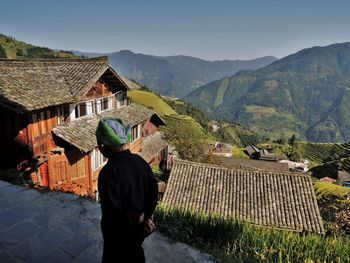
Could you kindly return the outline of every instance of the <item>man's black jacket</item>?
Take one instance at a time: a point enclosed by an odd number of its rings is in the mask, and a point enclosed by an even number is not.
[[[98,186],[99,194],[101,202],[102,214],[101,226],[103,235],[105,242],[109,239],[132,239],[138,235],[139,223],[138,225],[139,216],[144,212],[145,218],[150,218],[153,213],[157,203],[158,189],[156,179],[148,163],[139,156],[130,152],[128,149],[115,154],[109,158],[107,163],[102,169],[99,175]]]

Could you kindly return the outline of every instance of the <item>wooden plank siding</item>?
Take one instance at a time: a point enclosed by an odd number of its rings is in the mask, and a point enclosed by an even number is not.
[[[69,153],[69,157],[64,153],[51,156],[48,161],[49,173],[49,183],[47,186],[51,189],[61,190],[73,192],[77,194],[84,194],[92,192],[92,181],[91,177],[90,156],[86,154],[79,153],[78,151],[74,151]]]
[[[137,139],[133,142],[128,145],[128,147],[132,153],[137,153],[141,151],[142,149],[142,138],[139,138]]]

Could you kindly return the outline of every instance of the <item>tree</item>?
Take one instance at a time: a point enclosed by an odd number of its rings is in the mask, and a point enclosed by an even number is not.
[[[289,143],[292,147],[293,146],[296,140],[296,137],[294,133],[291,138],[289,139]]]
[[[6,52],[4,48],[3,49],[2,45],[0,45],[0,58],[7,58]]]
[[[289,158],[291,161],[298,162],[301,160],[301,156],[299,152],[298,152],[293,149],[289,156]]]
[[[17,49],[16,52],[16,56],[18,57],[22,57],[23,55],[23,50],[21,49]]]

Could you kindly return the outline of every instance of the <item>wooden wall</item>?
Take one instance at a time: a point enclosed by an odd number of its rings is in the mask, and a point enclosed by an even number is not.
[[[142,130],[142,137],[146,137],[155,133],[156,131],[157,133],[158,128],[157,126],[153,124],[150,120],[146,120],[148,121],[143,125]]]
[[[75,149],[73,150],[69,150],[64,153],[60,154],[51,155],[48,161],[49,179],[49,183],[47,186],[52,189],[67,191],[73,192],[77,194],[86,194],[92,192],[92,183],[90,161],[90,155],[82,153]]]

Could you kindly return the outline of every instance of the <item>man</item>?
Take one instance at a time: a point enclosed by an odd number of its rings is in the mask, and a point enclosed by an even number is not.
[[[99,175],[98,184],[98,188],[102,212],[101,227],[104,243],[102,262],[145,262],[144,252],[142,246],[142,242],[147,235],[154,231],[155,227],[152,218],[157,202],[158,191],[156,179],[148,163],[139,156],[130,152],[125,146],[130,140],[130,129],[124,126],[119,119],[105,119],[100,122],[96,131],[96,136],[99,149],[108,160],[107,164],[103,167]]]

